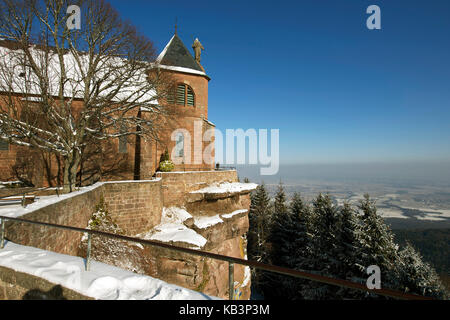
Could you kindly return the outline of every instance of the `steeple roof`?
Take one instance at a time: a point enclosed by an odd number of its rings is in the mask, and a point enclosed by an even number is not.
[[[198,71],[204,73],[204,72],[200,65],[196,61],[176,33],[174,35],[161,53],[158,57],[156,61],[159,64],[172,67],[177,67],[186,68]]]

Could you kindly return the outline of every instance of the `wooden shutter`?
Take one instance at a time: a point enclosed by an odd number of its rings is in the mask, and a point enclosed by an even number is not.
[[[193,92],[192,88],[188,86],[187,89],[187,105],[190,106],[194,106],[195,104],[194,92]]]
[[[176,101],[177,105],[180,105],[185,106],[185,98],[186,100],[185,94],[186,86],[183,84],[177,86],[176,95]]]
[[[8,151],[9,149],[9,143],[6,141],[2,139],[0,139],[0,150],[3,151]]]

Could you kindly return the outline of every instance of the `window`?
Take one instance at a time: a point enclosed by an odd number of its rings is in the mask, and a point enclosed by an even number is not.
[[[127,136],[120,136],[119,139],[119,153],[127,153]],[[121,133],[123,133],[127,132],[127,129],[125,125],[123,124],[122,124],[120,129]]]
[[[176,139],[176,144],[175,149],[176,147],[176,153],[175,153],[177,157],[184,157],[184,136],[182,133],[178,133]]]
[[[9,143],[6,141],[2,139],[0,139],[0,151],[8,151],[9,149]]]
[[[195,106],[195,95],[193,90],[189,85],[183,84],[178,84],[175,91],[175,94],[170,95],[168,98],[168,102],[172,104],[176,103],[177,105],[186,106]]]

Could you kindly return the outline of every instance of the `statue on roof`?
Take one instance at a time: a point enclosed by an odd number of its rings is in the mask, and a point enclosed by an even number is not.
[[[206,49],[204,49],[204,48],[198,39],[199,38],[196,38],[192,46],[192,47],[194,50],[195,55],[195,59],[200,65],[201,55],[201,51]]]

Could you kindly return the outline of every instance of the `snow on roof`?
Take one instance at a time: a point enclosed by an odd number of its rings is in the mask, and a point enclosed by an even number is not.
[[[212,126],[216,127],[216,125],[210,121],[206,119],[203,119],[205,122]]]
[[[194,193],[234,193],[255,190],[258,185],[254,183],[246,183],[234,182],[232,183],[226,182],[220,184],[216,183],[215,183],[207,187],[203,188],[202,189],[190,192],[191,194]]]
[[[164,69],[174,71],[205,76],[209,78],[192,56],[189,51],[184,45],[180,38],[175,34],[174,34],[152,65],[152,67]]]
[[[22,67],[24,58],[24,52],[20,49],[15,50],[4,46],[0,46],[0,70],[2,71],[0,75],[0,91],[11,91],[15,93],[31,95],[41,95],[41,88],[39,85],[39,80],[35,74]],[[87,74],[89,66],[89,56],[80,54],[76,57],[70,50],[63,57],[63,61],[66,72],[67,81],[64,87],[64,96],[70,98],[77,98],[82,99],[84,96],[85,86],[83,74]],[[119,92],[114,95],[112,101],[129,101],[158,103],[156,99],[156,91],[145,89],[148,85],[147,74],[140,72],[135,72],[133,77],[124,82]],[[59,96],[59,84],[61,76],[61,65],[57,53],[50,53],[46,59],[45,52],[33,46],[29,51],[40,68],[47,72],[47,77],[49,81],[49,86],[47,94],[54,96]],[[115,84],[116,78],[120,76],[116,71],[121,65],[125,66],[127,60],[119,57],[105,57],[99,66],[95,77],[99,79],[105,78],[100,85],[99,92],[106,97],[118,88]],[[98,88],[92,87],[90,91]],[[24,81],[24,75],[28,80]],[[144,88],[147,92],[143,93]],[[77,59],[80,59],[78,64]]]
[[[205,72],[189,68],[176,66],[171,66],[159,64],[152,64],[153,67],[158,68],[174,71],[182,72],[187,73],[199,75],[207,76]]]
[[[141,275],[96,261],[91,261],[90,271],[85,271],[85,263],[83,258],[61,254],[32,247],[24,246],[7,241],[4,248],[0,252],[0,265],[17,271],[30,274],[47,280],[53,283],[58,284],[87,296],[104,300],[215,300],[219,298],[210,296],[162,281],[146,275]]]
[[[167,44],[163,50],[159,55],[156,60],[156,64],[157,63],[159,64],[165,55],[174,38],[175,38],[175,34],[174,34]]]

